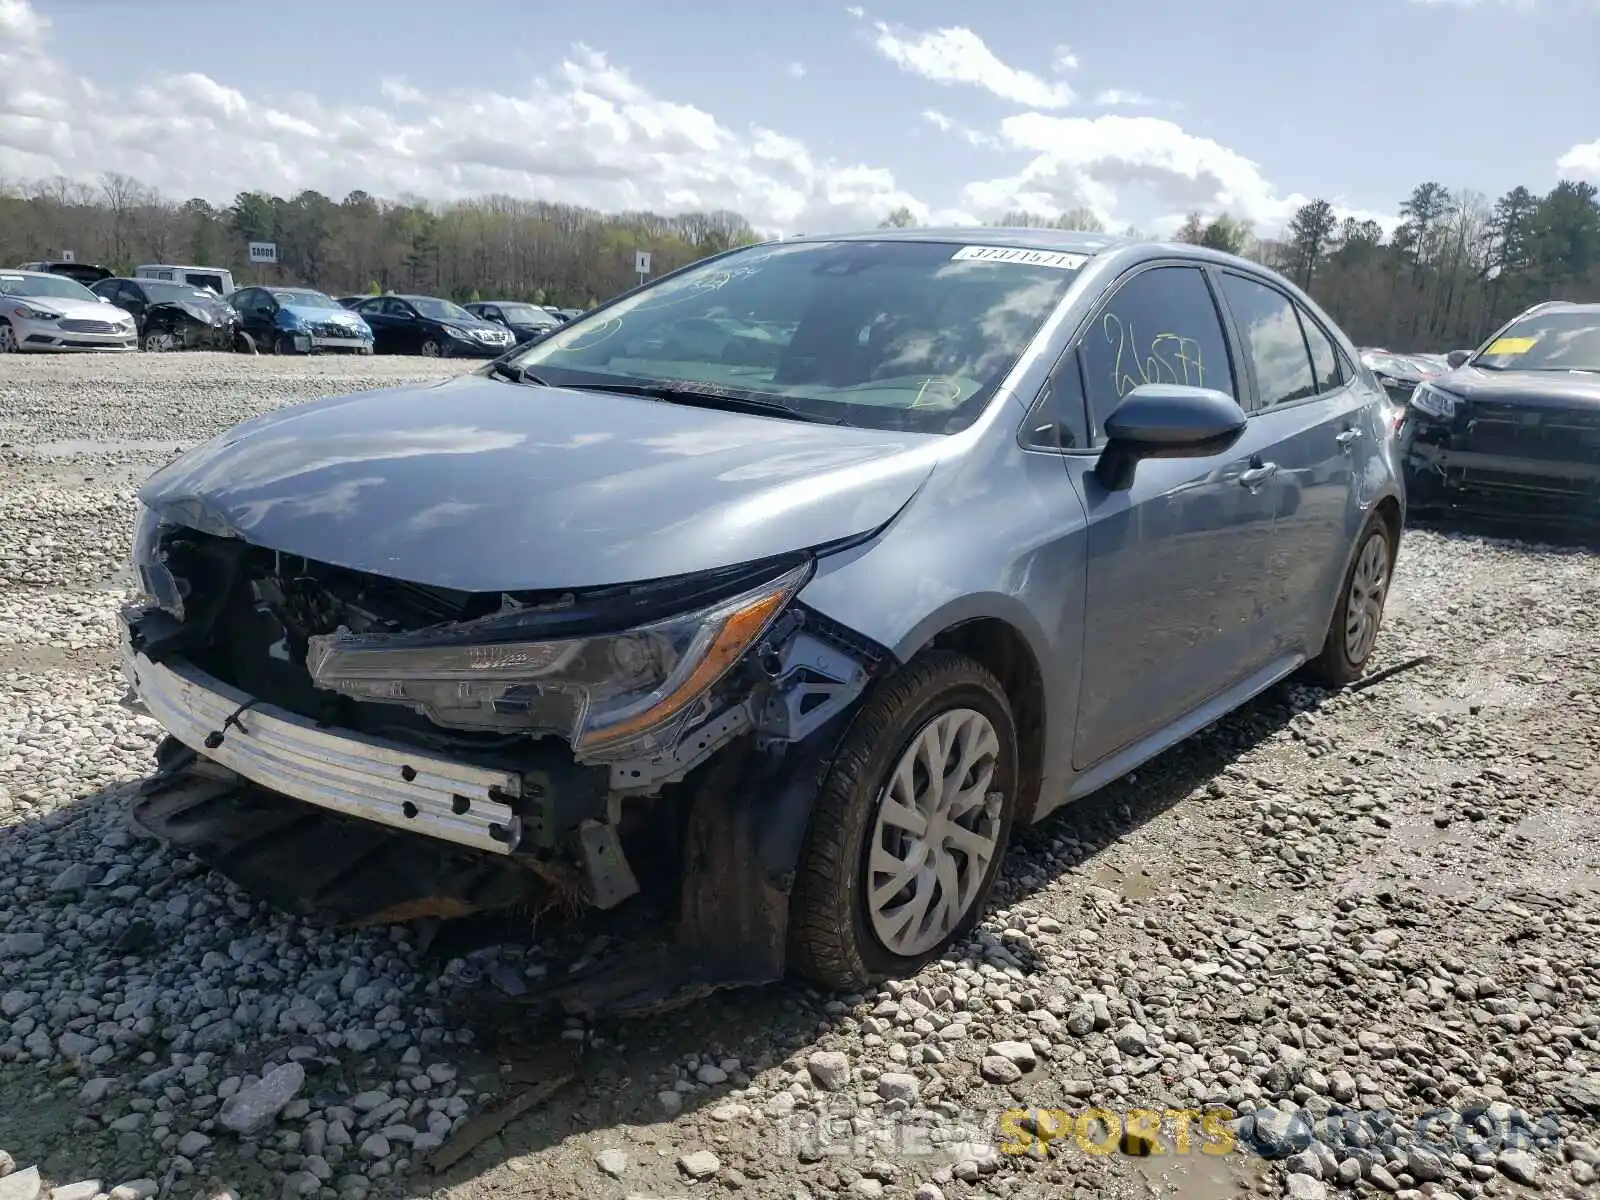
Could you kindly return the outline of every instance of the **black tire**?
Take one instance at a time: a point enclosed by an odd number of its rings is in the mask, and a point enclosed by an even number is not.
[[[898,673],[883,681],[849,728],[819,792],[810,821],[790,905],[789,967],[808,981],[827,990],[855,990],[887,977],[912,973],[966,937],[982,914],[1005,854],[1016,809],[1018,753],[1014,719],[1002,685],[985,667],[966,657],[946,650],[921,654]],[[971,909],[940,943],[912,959],[889,951],[874,933],[862,890],[868,844],[887,777],[912,739],[935,717],[957,707],[971,708],[990,719],[1001,745],[992,787],[1002,794],[997,846]]]
[[[278,335],[273,344],[273,353],[277,355],[291,355],[296,353],[292,338],[287,335]]]
[[[1361,677],[1376,645],[1376,636],[1358,662],[1348,652],[1345,634],[1352,597],[1352,586],[1370,542],[1375,538],[1382,538],[1387,562],[1384,578],[1382,601],[1386,602],[1395,562],[1395,536],[1389,524],[1380,514],[1374,514],[1363,528],[1341,586],[1341,590],[1321,652],[1308,664],[1307,672],[1312,680],[1325,687],[1335,689],[1344,687]]]
[[[448,349],[443,342],[435,338],[426,338],[419,347],[421,355],[425,357],[438,358],[448,357]],[[430,353],[429,347],[434,347]]]

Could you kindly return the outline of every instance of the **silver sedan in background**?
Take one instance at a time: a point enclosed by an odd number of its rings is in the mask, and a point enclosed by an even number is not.
[[[0,270],[0,352],[132,351],[137,349],[137,326],[132,314],[107,302],[77,282],[61,275],[36,272]]]

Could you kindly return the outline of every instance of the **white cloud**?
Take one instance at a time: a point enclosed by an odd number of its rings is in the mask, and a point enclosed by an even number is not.
[[[948,27],[925,31],[903,30],[878,20],[873,44],[878,52],[905,71],[943,85],[966,85],[986,90],[999,98],[1036,108],[1057,109],[1070,105],[1074,98],[1071,87],[1062,82],[1050,82],[1030,72],[1007,65],[994,54],[977,34],[963,27]]]
[[[803,63],[796,61],[788,64],[786,69],[789,76],[795,80],[803,79],[807,73],[807,69]]]
[[[471,88],[425,90],[403,79],[372,79],[379,104],[345,104],[310,96],[269,97],[244,92],[204,73],[137,72],[137,83],[121,92],[92,85],[61,62],[45,21],[29,0],[0,0],[0,180],[61,176],[90,181],[111,172],[132,176],[178,199],[196,195],[224,203],[242,188],[263,188],[283,195],[314,188],[338,199],[351,190],[446,200],[498,193],[590,205],[604,209],[734,209],[769,232],[870,226],[901,205],[923,220],[935,215],[879,165],[831,161],[773,130],[729,126],[703,109],[656,96],[598,50],[576,45],[554,71],[516,96]]]
[[[950,133],[976,147],[993,147],[999,144],[998,140],[991,134],[955,120],[938,110],[930,109],[923,111],[920,116],[923,121],[941,132]]]
[[[1100,91],[1095,96],[1093,102],[1096,106],[1111,107],[1144,107],[1156,105],[1157,101],[1135,90],[1114,88]]]
[[[410,194],[440,201],[497,193],[620,209],[734,209],[766,232],[821,231],[875,226],[891,211],[905,206],[918,222],[964,224],[1023,208],[1044,215],[1090,206],[1114,229],[1132,222],[1160,231],[1189,211],[1232,210],[1270,231],[1306,198],[1278,193],[1255,164],[1215,141],[1190,135],[1174,122],[1125,114],[1071,119],[1048,111],[1071,101],[1068,86],[1007,67],[966,29],[904,35],[880,28],[898,65],[941,82],[979,87],[1032,109],[985,128],[930,107],[915,119],[944,136],[1012,159],[1007,173],[965,184],[955,175],[935,204],[908,192],[883,164],[836,161],[781,131],[727,122],[701,108],[657,95],[601,52],[580,45],[515,96],[474,88],[436,88],[375,72],[354,84],[376,98],[371,104],[340,103],[312,95],[272,96],[242,90],[208,74],[140,71],[124,91],[94,85],[69,68],[38,8],[24,0],[0,0],[0,181],[62,176],[89,181],[111,172],[133,176],[178,200],[194,195],[225,203],[239,190],[259,188],[285,195],[312,188],[338,199],[355,188],[391,198]],[[1577,147],[1562,163],[1591,171],[1600,147]]]
[[[1078,57],[1068,45],[1060,45],[1055,48],[1052,65],[1056,72],[1061,73],[1076,70],[1080,64]]]
[[[865,10],[859,6],[848,6],[845,11],[849,15],[858,20],[865,18]]]
[[[1120,228],[1134,221],[1161,234],[1175,229],[1187,212],[1198,210],[1208,215],[1228,211],[1256,223],[1263,232],[1279,229],[1308,197],[1298,194],[1281,195],[1263,176],[1257,164],[1213,140],[1189,134],[1173,122],[1156,118],[1109,115],[1092,118],[1070,118],[1032,112],[1009,117],[1000,123],[1000,141],[1007,147],[1033,157],[1014,175],[967,184],[961,196],[964,206],[982,212],[1021,210],[1046,215],[1086,206],[1111,228]],[[1336,205],[1339,214],[1392,222],[1392,217]]]
[[[1600,180],[1600,139],[1590,143],[1575,145],[1557,161],[1558,171]]]

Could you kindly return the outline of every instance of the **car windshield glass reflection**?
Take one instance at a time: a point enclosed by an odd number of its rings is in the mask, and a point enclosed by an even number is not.
[[[1474,366],[1494,370],[1570,371],[1600,372],[1600,314],[1579,312],[1567,313],[1556,312],[1533,316],[1517,322],[1495,339],[1475,361]]]
[[[869,427],[936,433],[952,432],[972,422],[1077,276],[1085,256],[1055,251],[1004,251],[946,243],[846,241],[768,245],[750,248],[691,269],[553,332],[513,361],[534,376],[558,386],[621,384],[729,391],[770,400],[812,416]]]

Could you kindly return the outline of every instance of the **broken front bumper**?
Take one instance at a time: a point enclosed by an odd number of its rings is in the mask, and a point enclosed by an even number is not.
[[[345,731],[319,728],[315,722],[284,709],[261,702],[184,662],[156,663],[125,644],[123,665],[134,693],[146,712],[183,745],[264,788],[334,812],[480,850],[509,855],[520,839],[520,821],[509,804],[520,796],[521,780],[517,773],[472,766],[402,744]]]

